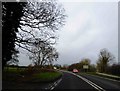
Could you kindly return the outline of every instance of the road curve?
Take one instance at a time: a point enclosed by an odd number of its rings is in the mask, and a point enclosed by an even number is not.
[[[93,90],[98,91],[96,89],[91,86],[81,79],[74,75],[70,73],[66,72],[62,72],[63,74],[62,78],[60,79],[62,79],[60,83],[54,88],[54,90],[63,89],[80,89],[83,90],[81,89],[86,90]]]
[[[85,74],[80,74],[80,75],[72,73],[73,72],[63,71],[62,70],[63,75],[60,82],[58,83],[56,87],[53,87],[53,90],[69,89],[70,91],[70,89],[75,90],[89,90],[87,91],[91,90],[94,91],[92,90],[97,91],[120,91],[120,82],[110,80],[106,79],[96,76],[89,75]]]

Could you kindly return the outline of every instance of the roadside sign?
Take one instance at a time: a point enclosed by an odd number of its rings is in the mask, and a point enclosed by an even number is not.
[[[88,69],[89,68],[88,65],[83,65],[83,69]]]

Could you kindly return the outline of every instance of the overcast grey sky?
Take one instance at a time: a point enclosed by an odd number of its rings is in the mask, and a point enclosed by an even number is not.
[[[95,64],[98,57],[99,51],[104,48],[107,48],[116,58],[116,63],[118,60],[118,3],[116,2],[61,2],[66,11],[67,16],[65,26],[58,32],[59,36],[59,39],[57,43],[56,47],[59,53],[59,58],[57,62],[54,63],[57,64],[70,64],[78,62],[83,58],[88,58],[92,61],[90,62]],[[20,62],[19,66],[20,65],[28,65],[32,62],[26,57],[26,52],[22,51],[19,58]]]

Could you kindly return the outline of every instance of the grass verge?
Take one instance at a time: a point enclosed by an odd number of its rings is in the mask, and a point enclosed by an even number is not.
[[[54,81],[61,77],[63,75],[59,72],[45,72],[41,73],[37,73],[32,75],[32,77],[31,82],[49,82]]]
[[[91,72],[84,72],[82,73],[78,73],[81,74],[87,74],[94,75],[106,78],[110,78],[111,79],[120,81],[120,76],[111,75],[103,73]]]
[[[19,69],[15,68],[8,68],[10,69],[5,69],[3,72],[3,79],[2,77],[3,81],[5,81],[12,82],[10,81],[17,82],[30,82],[28,83],[36,82],[40,82],[41,83],[46,82],[50,82],[54,81],[58,79],[62,76],[62,73],[58,72],[54,70],[44,69],[31,70],[27,70],[22,68]]]

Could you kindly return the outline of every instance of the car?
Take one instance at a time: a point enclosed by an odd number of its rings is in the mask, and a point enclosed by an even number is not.
[[[73,69],[73,73],[78,73],[78,70],[77,69]]]

